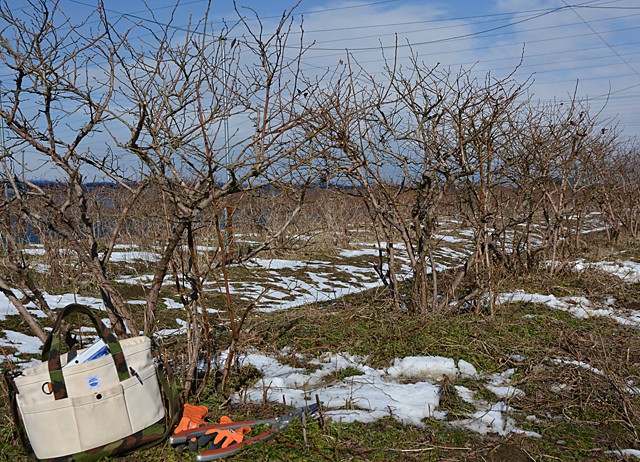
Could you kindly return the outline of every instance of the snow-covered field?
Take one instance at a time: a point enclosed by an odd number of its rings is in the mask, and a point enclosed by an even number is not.
[[[493,403],[476,397],[473,391],[460,385],[454,385],[461,398],[475,409],[467,419],[448,421],[450,425],[464,427],[482,434],[523,433],[534,438],[539,435],[519,429],[510,415],[509,398],[524,393],[509,383],[513,368],[491,374],[476,370],[475,366],[466,362],[435,356],[396,358],[388,367],[376,369],[367,365],[367,358],[354,356],[347,353],[330,353],[301,359],[315,368],[311,371],[282,364],[281,356],[266,356],[258,352],[249,352],[239,358],[243,363],[258,368],[263,374],[261,381],[236,396],[238,401],[286,400],[287,404],[300,405],[318,395],[328,409],[327,416],[346,423],[356,420],[366,422],[389,416],[407,424],[422,425],[423,419],[430,417],[444,420],[448,415],[440,407],[441,382],[445,376],[453,383],[460,379],[472,379],[481,383],[496,396]],[[338,249],[333,261],[313,260],[254,259],[244,266],[252,276],[249,280],[230,280],[231,292],[242,299],[253,300],[266,291],[258,306],[261,311],[283,310],[313,302],[325,301],[379,286],[380,282],[373,267],[378,251],[377,247],[369,243],[359,243],[348,249]],[[640,311],[623,310],[617,307],[615,299],[592,300],[582,297],[559,297],[515,291],[497,295],[497,303],[530,303],[568,312],[577,318],[608,317],[624,325],[640,328]],[[38,353],[40,344],[37,338],[4,328],[0,336],[0,346],[9,347],[16,352],[0,356],[0,363],[8,360],[25,366],[35,361],[24,357]],[[436,254],[441,268],[456,266],[462,263],[470,250],[462,232],[454,236],[440,235],[441,246]],[[638,282],[640,278],[640,264],[631,261],[587,262],[575,261],[574,270],[578,271],[593,268],[610,273],[625,282]],[[44,294],[52,308],[57,309],[73,302],[82,303],[102,310],[102,300],[71,294]],[[119,262],[152,261],[157,255],[122,246],[114,256]],[[6,297],[0,294],[0,322],[19,314]],[[129,284],[148,284],[152,276],[147,274],[122,274],[116,280]],[[181,305],[174,299],[164,298],[166,309],[174,310],[178,327],[187,325],[180,314]],[[410,276],[406,252],[398,247],[401,277]],[[206,290],[221,291],[223,286],[220,279],[206,282]],[[180,328],[162,330],[159,335],[175,335],[184,331]],[[26,305],[39,318],[45,316],[32,305]],[[41,249],[34,247],[28,254],[38,258]],[[347,377],[339,379],[341,371],[350,371]],[[130,300],[130,304],[143,304],[144,300]],[[591,367],[586,362],[580,367]],[[554,358],[560,363],[566,359]]]

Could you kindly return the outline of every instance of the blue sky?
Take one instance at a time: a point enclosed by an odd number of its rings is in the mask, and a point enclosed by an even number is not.
[[[514,76],[520,82],[530,79],[533,98],[540,101],[567,100],[577,88],[578,96],[588,98],[593,112],[599,112],[602,119],[616,120],[626,136],[635,137],[640,131],[640,2],[633,0],[465,0],[450,1],[368,0],[333,1],[301,0],[295,10],[294,19],[303,23],[305,44],[314,44],[303,60],[303,71],[322,75],[327,69],[334,69],[349,53],[373,75],[382,69],[381,46],[389,54],[398,38],[400,63],[406,62],[411,48],[425,64],[454,69],[472,69],[481,79],[488,71],[495,78],[508,76],[518,65],[524,52],[524,59]],[[202,18],[207,2],[203,0],[183,0],[174,12],[175,0],[149,0],[152,11],[140,0],[104,0],[110,19],[121,27],[133,27],[131,38],[145,34],[141,24],[150,29],[169,21],[171,13],[178,29]],[[284,10],[296,6],[294,1],[238,0],[237,5],[249,15],[252,8],[260,15],[267,30],[272,27]],[[233,23],[236,19],[231,0],[211,0],[213,28],[220,28],[223,20]],[[59,7],[71,17],[81,17],[95,7],[96,0],[59,0]],[[11,0],[11,8],[19,14],[26,0]],[[3,70],[0,78],[8,78]]]
[[[603,109],[607,94],[612,93],[601,116],[616,118],[627,135],[634,136],[640,131],[640,3],[635,0],[458,0],[451,1],[367,0],[335,1],[302,0],[295,10],[296,19],[303,19],[307,43],[316,43],[305,59],[306,70],[319,72],[334,65],[346,55],[345,48],[374,73],[381,65],[380,45],[392,48],[397,35],[400,45],[413,44],[413,48],[427,64],[450,66],[455,69],[473,67],[479,76],[489,71],[497,77],[508,75],[519,62],[524,49],[524,63],[515,75],[520,81],[532,77],[534,97],[542,100],[567,99],[578,85],[578,95],[591,98],[593,110]],[[114,19],[126,18],[138,23],[152,17],[141,1],[106,0],[106,6]],[[253,8],[264,20],[267,27],[283,10],[294,7],[295,1],[238,0],[237,6]],[[184,0],[176,11],[176,24],[186,25],[190,15],[195,19],[200,18],[206,4],[204,0]],[[232,1],[212,1],[214,20],[235,20]],[[174,0],[156,0],[150,3],[158,21],[166,21],[175,4]],[[84,4],[93,4],[95,0],[60,0],[64,11],[81,12]],[[400,50],[400,58],[406,57],[409,51],[406,47]]]

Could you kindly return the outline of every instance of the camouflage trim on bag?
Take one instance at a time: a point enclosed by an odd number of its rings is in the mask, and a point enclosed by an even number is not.
[[[120,381],[124,381],[130,377],[128,366],[120,344],[117,338],[105,324],[100,320],[98,320],[104,337],[104,340],[108,347],[110,353],[114,359],[114,363],[116,367]]]
[[[181,417],[183,406],[183,397],[177,385],[171,365],[167,362],[165,357],[160,350],[160,346],[151,337],[151,350],[156,366],[157,376],[165,409],[166,432],[165,437],[169,435],[177,425]]]
[[[140,449],[145,449],[164,441],[173,430],[181,417],[182,405],[182,396],[176,382],[170,365],[163,356],[159,353],[157,344],[152,340],[151,352],[154,358],[156,373],[164,408],[164,417],[157,422],[134,434],[103,446],[71,455],[49,459],[40,459],[47,462],[65,462],[69,461],[86,462],[93,462],[105,457],[122,455]],[[55,340],[53,333],[57,331],[56,327],[48,338],[43,351],[43,360],[49,363],[53,392],[56,399],[60,396],[66,397],[66,389],[60,365],[60,348],[59,335]],[[72,304],[63,309],[64,316],[76,312],[81,312],[89,315],[93,321],[97,320],[102,326],[95,325],[98,330],[104,326],[105,340],[113,354],[115,350],[114,362],[119,374],[120,380],[124,380],[122,374],[126,371],[126,378],[130,377],[125,358],[120,345],[117,339],[89,308],[82,305]],[[11,377],[7,376],[9,387],[9,397],[14,420],[25,452],[35,460],[39,460],[35,456],[31,447],[21,418],[18,409],[16,397],[17,389]],[[61,323],[62,313],[56,322],[58,328]]]
[[[108,343],[110,352],[113,345],[114,349],[116,344],[119,351],[115,352],[116,353],[112,352],[112,355],[119,379],[121,382],[131,377],[129,369],[126,360],[119,343],[115,344]]]
[[[157,365],[156,368],[158,381],[165,411],[163,419],[134,434],[103,446],[71,455],[50,459],[42,459],[42,462],[93,462],[105,457],[120,456],[135,450],[147,449],[166,440],[168,436],[176,425],[180,417],[180,412],[182,408],[181,395],[173,376],[171,369],[167,369],[161,365]]]
[[[67,462],[71,461],[78,462],[93,462],[105,457],[120,456],[135,450],[150,447],[163,441],[165,434],[165,422],[162,418],[160,421],[134,434],[103,446],[95,448],[71,455],[49,459],[41,459],[42,462]]]
[[[58,316],[52,330],[47,339],[43,348],[42,361],[46,361],[48,365],[52,388],[53,393],[55,400],[66,399],[68,395],[64,378],[62,371],[61,357],[61,347],[59,331],[64,318],[73,314],[78,313],[87,315],[91,320],[100,336],[108,346],[111,355],[120,381],[123,381],[131,377],[131,375],[121,346],[117,338],[95,313],[95,312],[85,305],[75,304],[71,304],[64,307]]]
[[[59,400],[68,398],[68,395],[62,369],[53,369],[54,366],[51,365],[52,359],[49,362],[49,374],[51,382],[51,387],[55,400]],[[59,356],[57,362],[59,365]]]
[[[164,441],[173,430],[179,421],[182,408],[181,395],[170,368],[165,368],[163,364],[156,367],[158,380],[165,410],[164,418],[144,429],[122,439],[97,448],[64,457],[42,460],[42,462],[92,462],[104,457],[115,456],[120,456],[135,450],[146,449]]]

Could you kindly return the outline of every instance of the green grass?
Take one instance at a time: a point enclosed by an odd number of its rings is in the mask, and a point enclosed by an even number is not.
[[[305,445],[302,423],[297,422],[268,442],[252,446],[233,459],[239,461],[413,461],[468,460],[507,461],[534,460],[593,461],[608,460],[601,450],[637,447],[635,428],[640,427],[640,398],[623,391],[626,380],[640,378],[640,337],[637,330],[606,318],[581,319],[540,305],[521,303],[497,306],[493,317],[486,313],[463,313],[434,317],[420,317],[394,312],[383,290],[373,290],[335,301],[279,312],[250,314],[241,341],[240,349],[259,349],[271,353],[288,348],[279,360],[292,366],[313,370],[313,365],[295,353],[307,355],[344,352],[367,357],[367,365],[378,368],[388,367],[393,359],[408,356],[435,355],[467,360],[485,374],[516,368],[511,381],[526,395],[509,400],[510,416],[519,428],[540,433],[540,438],[512,435],[505,437],[483,436],[434,418],[425,419],[423,426],[404,425],[391,417],[367,424],[331,422],[323,426],[316,420],[307,423]],[[553,278],[543,275],[533,275],[513,281],[502,290],[525,288],[528,292],[551,293],[557,296],[580,295],[592,298],[610,296],[629,303],[640,298],[640,284],[624,285],[599,273],[569,273]],[[440,410],[448,413],[447,421],[465,419],[475,409],[459,397],[452,385],[463,385],[475,391],[477,399],[494,402],[498,399],[484,385],[484,380],[465,379],[444,384]],[[224,413],[235,419],[271,417],[283,411],[282,406],[251,404],[220,408],[227,401],[212,385],[200,400],[209,407],[211,420],[216,420]],[[9,421],[6,400],[0,401],[0,460],[25,461]],[[179,452],[166,443],[121,459],[135,461],[193,461],[193,454]],[[245,368],[233,374],[231,389],[242,389],[259,380],[261,375],[255,368]],[[554,363],[555,358],[584,362],[607,373],[602,375],[576,366]],[[350,367],[336,372],[329,380],[346,380],[361,373],[355,368]],[[162,328],[175,326],[174,314],[164,309],[159,317]],[[2,328],[26,331],[18,317],[8,317]],[[218,348],[224,349],[229,337],[221,332],[214,339]],[[210,315],[211,325],[219,321],[216,315]],[[218,302],[217,295],[208,295],[210,302]],[[7,390],[0,389],[3,399]]]

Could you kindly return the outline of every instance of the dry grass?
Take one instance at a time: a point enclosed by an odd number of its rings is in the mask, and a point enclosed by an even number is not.
[[[505,437],[481,436],[430,418],[423,427],[405,426],[389,419],[370,424],[330,425],[323,427],[311,422],[308,430],[309,446],[301,444],[301,429],[295,426],[269,444],[259,446],[237,456],[237,460],[417,460],[450,461],[609,460],[603,451],[627,448],[640,448],[637,428],[640,424],[640,398],[631,388],[640,386],[640,339],[636,328],[621,325],[608,318],[577,319],[568,314],[530,303],[499,306],[493,316],[486,312],[466,312],[426,318],[395,312],[385,290],[377,289],[329,302],[273,313],[251,312],[241,338],[240,351],[257,349],[274,355],[296,367],[307,367],[295,354],[320,354],[326,352],[347,352],[367,356],[372,367],[386,367],[394,358],[415,355],[439,355],[468,361],[485,373],[501,372],[514,367],[513,384],[526,393],[507,402],[518,427],[540,433],[541,439],[515,435]],[[531,274],[503,281],[499,290],[507,291],[516,289],[559,296],[584,296],[597,302],[612,296],[620,308],[633,309],[640,298],[640,284],[626,284],[599,271],[587,271],[582,273],[566,272],[554,277],[544,273]],[[231,404],[215,389],[215,376],[202,399],[210,408],[214,418],[225,412],[236,418],[270,416],[282,409],[263,403]],[[457,420],[473,411],[458,396],[452,383],[442,383],[442,408]],[[130,456],[124,460],[192,461],[193,455],[179,455],[170,447],[166,445]],[[0,455],[22,462],[17,442],[10,425],[0,423]],[[216,314],[210,320],[215,350],[224,350],[229,340],[228,333]],[[232,389],[241,389],[259,380],[259,372],[254,369],[235,370]],[[480,381],[463,384],[488,401],[498,400]],[[169,354],[179,362],[183,345],[177,337],[168,343]],[[164,327],[172,327],[173,313],[166,311],[161,318]],[[1,417],[9,423],[7,408],[3,405]],[[136,299],[141,294],[132,289],[128,295]],[[6,389],[0,389],[1,396],[6,397]]]

